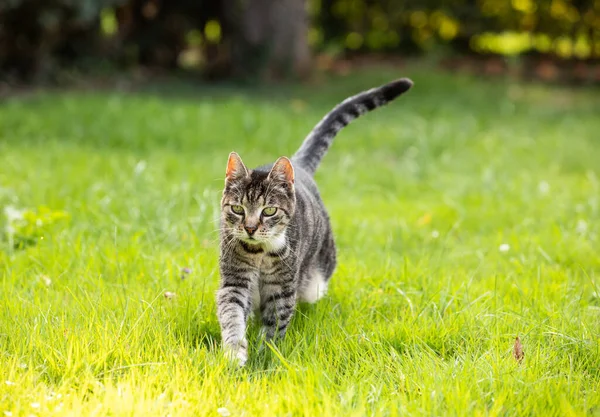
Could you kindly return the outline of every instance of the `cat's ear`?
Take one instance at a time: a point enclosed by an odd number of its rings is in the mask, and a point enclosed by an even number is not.
[[[226,180],[231,181],[244,178],[248,176],[248,171],[245,166],[240,157],[237,153],[231,151],[228,161],[226,171]]]
[[[275,179],[286,182],[292,184],[294,183],[294,170],[291,161],[286,157],[282,156],[276,161],[271,170],[268,177],[270,179]]]

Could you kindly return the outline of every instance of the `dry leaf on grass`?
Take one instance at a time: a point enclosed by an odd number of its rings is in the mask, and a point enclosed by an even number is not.
[[[517,336],[515,340],[513,351],[513,355],[515,359],[516,360],[520,363],[523,360],[524,356],[523,348],[519,337]]]

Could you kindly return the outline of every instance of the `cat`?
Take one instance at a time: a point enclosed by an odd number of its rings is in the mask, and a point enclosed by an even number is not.
[[[356,118],[391,101],[411,88],[413,84],[411,80],[403,78],[348,98],[336,106],[314,128],[291,159],[282,156],[273,164],[251,170],[246,167],[238,154],[233,151],[229,156],[226,169],[225,185],[221,202],[220,233],[220,284],[217,294],[217,312],[225,355],[243,367],[248,359],[247,349],[246,328],[249,315],[258,309],[262,322],[262,336],[267,340],[284,337],[298,301],[314,303],[326,293],[330,278],[336,266],[336,249],[329,218],[313,177],[320,162],[338,132]]]

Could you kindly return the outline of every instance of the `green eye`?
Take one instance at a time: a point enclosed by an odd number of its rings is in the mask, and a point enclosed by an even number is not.
[[[235,214],[242,215],[244,214],[244,209],[242,206],[238,205],[233,205],[232,204],[231,209]]]
[[[277,208],[275,207],[268,207],[264,209],[263,208],[262,214],[265,216],[272,216],[277,212]]]

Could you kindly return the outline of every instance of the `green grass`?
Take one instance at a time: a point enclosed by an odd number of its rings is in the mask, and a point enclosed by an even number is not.
[[[596,92],[529,86],[438,74],[413,66],[395,73],[388,69],[369,71],[310,86],[252,90],[171,84],[136,93],[102,92],[55,92],[8,100],[0,105],[0,205],[30,211],[31,223],[16,229],[37,244],[18,250],[10,248],[3,228],[0,253],[0,411],[19,415],[112,416],[218,416],[222,406],[234,416],[542,415],[547,416],[600,415],[600,98]],[[331,216],[339,248],[339,264],[326,299],[313,306],[301,306],[283,343],[258,353],[256,349],[257,323],[251,324],[251,357],[245,370],[230,369],[218,350],[220,339],[213,298],[218,283],[216,219],[227,154],[234,149],[252,167],[292,153],[312,126],[340,99],[400,75],[413,77],[415,89],[391,105],[363,118],[341,132],[316,177]],[[520,335],[526,356],[520,365],[512,356],[514,337]],[[183,281],[180,276],[184,266],[193,270]],[[164,298],[165,291],[177,293],[173,299]],[[69,218],[51,217],[64,211]]]

